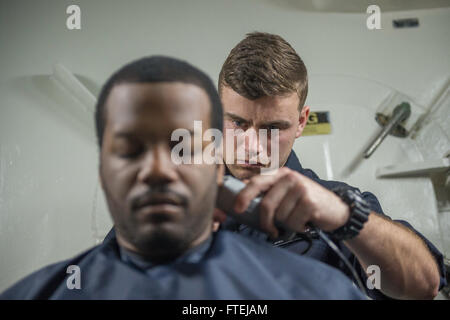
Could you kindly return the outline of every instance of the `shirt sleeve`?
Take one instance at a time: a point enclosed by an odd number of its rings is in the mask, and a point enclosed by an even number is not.
[[[400,220],[394,220],[392,219],[384,213],[378,200],[372,193],[368,192],[363,192],[362,195],[365,200],[369,203],[371,209],[375,212],[382,215],[387,218],[391,220],[399,223],[406,227],[412,231],[423,240],[436,262],[439,270],[440,280],[439,291],[448,284],[445,277],[445,271],[444,258],[442,253],[423,235],[414,228],[411,224],[406,221]],[[361,278],[364,283],[367,281],[367,277],[366,273],[355,256],[351,254],[351,262],[360,275]],[[374,299],[391,299],[376,289],[372,290],[367,290],[370,297]]]

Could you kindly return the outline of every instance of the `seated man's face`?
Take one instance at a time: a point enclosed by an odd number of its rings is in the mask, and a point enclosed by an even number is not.
[[[265,153],[272,160],[277,158],[279,168],[284,165],[290,153],[295,140],[301,135],[306,124],[309,111],[309,107],[304,106],[300,113],[298,109],[299,103],[299,98],[296,92],[283,96],[279,96],[271,97],[267,96],[252,100],[245,98],[227,86],[221,87],[221,99],[224,110],[224,131],[240,129],[249,133],[251,128],[258,135],[258,139],[246,139],[240,146],[237,138],[233,143],[227,142],[227,134],[224,133],[224,146],[230,145],[234,145],[234,163],[226,163],[227,167],[233,175],[239,179],[247,179],[255,175],[260,174],[262,167],[273,167],[273,164],[256,163],[251,159],[259,159],[260,154]],[[272,154],[272,150],[276,150],[272,144],[270,133],[271,129],[278,129],[279,134],[278,147],[278,155]],[[239,153],[237,148],[244,148],[245,159],[241,159],[247,163],[239,164],[237,160]],[[262,143],[258,133],[260,129],[267,130],[267,143]],[[226,146],[223,151],[225,160],[230,151]]]
[[[174,130],[181,128],[193,130],[195,120],[201,120],[204,128],[210,128],[210,101],[205,91],[195,85],[177,82],[161,82],[159,83],[125,83],[114,86],[109,95],[105,105],[105,128],[101,153],[100,172],[102,183],[109,209],[115,224],[118,242],[126,248],[157,261],[171,260],[187,249],[206,239],[210,233],[217,189],[216,174],[217,164],[187,164],[175,165],[171,159],[171,149],[176,142],[171,140],[171,135]],[[202,148],[208,146],[206,141]]]

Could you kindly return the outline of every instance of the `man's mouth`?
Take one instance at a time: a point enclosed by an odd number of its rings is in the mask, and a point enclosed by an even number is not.
[[[158,223],[166,221],[171,220],[177,215],[181,214],[184,208],[184,204],[181,200],[176,197],[170,195],[162,194],[155,194],[148,197],[144,197],[135,203],[133,210],[135,212],[139,215],[153,222]]]
[[[241,167],[256,168],[261,168],[264,166],[261,164],[255,164],[246,163],[242,164],[237,164]]]
[[[182,213],[182,207],[168,204],[161,204],[159,205],[150,205],[142,207],[137,211],[138,216],[140,216],[144,219],[149,221],[153,223],[161,223],[171,221],[177,216]]]
[[[236,165],[240,167],[247,168],[263,168],[267,166],[259,162],[255,161],[244,160],[240,161],[238,160]]]

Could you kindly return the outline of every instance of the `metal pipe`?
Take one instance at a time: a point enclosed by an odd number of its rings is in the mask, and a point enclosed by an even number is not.
[[[411,113],[411,109],[409,103],[404,102],[399,105],[395,107],[391,117],[388,122],[383,128],[376,138],[372,142],[369,146],[364,153],[364,158],[369,158],[378,147],[388,134],[401,122],[405,120],[409,117]]]

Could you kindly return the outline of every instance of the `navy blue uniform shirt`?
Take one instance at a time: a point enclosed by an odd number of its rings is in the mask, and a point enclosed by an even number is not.
[[[322,239],[316,237],[310,242],[304,238],[300,238],[296,241],[279,245],[290,251],[308,256],[328,264],[339,269],[346,274],[352,279],[351,272],[331,249],[327,245]],[[291,151],[285,166],[302,174],[315,181],[324,187],[331,190],[341,185],[347,186],[359,191],[359,189],[349,186],[342,182],[321,180],[311,169],[303,169],[294,151]],[[401,220],[393,220],[407,227],[417,234],[426,244],[436,261],[438,265],[440,273],[440,290],[446,283],[444,262],[442,253],[429,241],[420,233],[411,226],[408,222]],[[229,216],[222,227],[248,236],[270,241],[268,235],[244,225],[240,225],[233,221]],[[367,275],[356,257],[341,241],[335,243],[341,251],[348,259],[362,279],[363,284],[366,284],[367,279]],[[371,192],[363,192],[362,196],[367,201],[374,212],[381,214],[385,217],[391,218],[385,215],[377,198]],[[373,299],[391,299],[378,290],[366,288],[368,296]]]
[[[365,298],[349,279],[339,271],[325,264],[307,257],[303,257],[272,246],[264,241],[250,238],[224,230],[220,230],[212,235],[207,241],[185,253],[174,261],[168,264],[154,265],[138,256],[120,248],[113,233],[101,244],[69,260],[48,266],[28,276],[0,295],[0,299],[225,299],[229,300],[238,299],[361,299]],[[67,283],[71,276],[66,269],[72,265],[78,266],[81,272],[80,289],[69,289]]]

